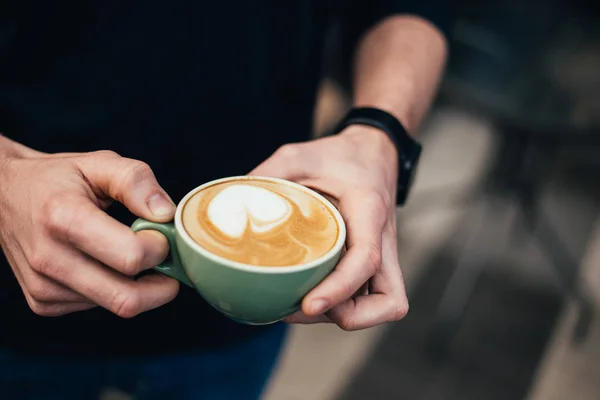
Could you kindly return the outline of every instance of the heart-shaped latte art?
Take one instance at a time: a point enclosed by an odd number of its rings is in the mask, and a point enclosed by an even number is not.
[[[226,182],[207,187],[188,200],[182,212],[182,218],[185,229],[192,239],[202,247],[210,252],[230,260],[252,265],[269,266],[290,266],[313,261],[330,250],[337,240],[339,230],[335,218],[324,203],[307,192],[289,185],[257,179],[249,179],[236,182]]]
[[[285,222],[291,214],[292,207],[284,197],[267,189],[255,186],[240,184],[229,186],[214,196],[208,205],[207,214],[210,221],[222,234],[232,238],[239,238],[243,236],[245,231],[249,228],[255,233],[263,233],[275,228]]]

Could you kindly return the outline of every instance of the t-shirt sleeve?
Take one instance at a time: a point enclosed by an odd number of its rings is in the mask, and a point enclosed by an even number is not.
[[[340,20],[342,32],[347,39],[356,40],[366,31],[384,18],[394,15],[405,14],[415,15],[427,20],[437,27],[449,40],[453,21],[453,0],[361,0],[359,1],[346,1],[341,11]]]

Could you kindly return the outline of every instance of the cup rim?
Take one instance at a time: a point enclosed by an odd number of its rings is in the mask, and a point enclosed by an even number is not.
[[[342,216],[335,206],[323,196],[315,191],[305,186],[285,179],[256,175],[243,175],[241,176],[232,176],[209,181],[193,189],[184,196],[178,204],[176,211],[174,222],[176,230],[186,244],[207,258],[223,266],[254,273],[269,274],[285,274],[298,272],[312,269],[317,267],[333,257],[340,252],[346,241],[346,227]],[[320,257],[312,261],[296,265],[284,266],[260,266],[252,265],[230,260],[224,257],[215,254],[204,248],[192,239],[183,225],[182,218],[183,209],[192,196],[204,188],[233,180],[263,180],[292,186],[309,194],[321,201],[329,209],[336,219],[338,230],[338,236],[336,241],[331,249]]]

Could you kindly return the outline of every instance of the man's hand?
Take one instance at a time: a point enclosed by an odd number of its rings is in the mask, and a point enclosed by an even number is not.
[[[278,177],[297,182],[327,195],[336,203],[347,225],[347,250],[335,270],[319,285],[304,297],[302,311],[289,318],[288,322],[310,323],[319,322],[334,322],[346,330],[357,330],[383,323],[402,319],[408,311],[408,304],[397,252],[396,217],[395,199],[398,164],[396,149],[391,141],[384,133],[373,128],[352,125],[339,135],[316,140],[305,143],[285,145],[249,174]]]
[[[0,136],[0,244],[23,291],[28,304],[35,313],[44,316],[56,316],[91,308],[99,305],[122,317],[130,317],[165,304],[175,297],[179,287],[176,281],[159,274],[132,279],[140,272],[161,262],[169,252],[165,237],[155,232],[145,231],[136,234],[128,227],[111,218],[103,211],[113,199],[121,202],[138,216],[159,222],[171,220],[176,207],[157,182],[148,165],[107,151],[79,154],[45,154],[27,148]]]

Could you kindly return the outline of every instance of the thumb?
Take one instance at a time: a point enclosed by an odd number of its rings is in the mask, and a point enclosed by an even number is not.
[[[149,165],[140,161],[122,157],[111,151],[99,151],[80,158],[76,161],[81,171],[90,183],[92,188],[124,204],[133,214],[146,219],[158,222],[166,222],[172,220],[175,212],[176,206],[164,190],[158,183],[154,174]]]

